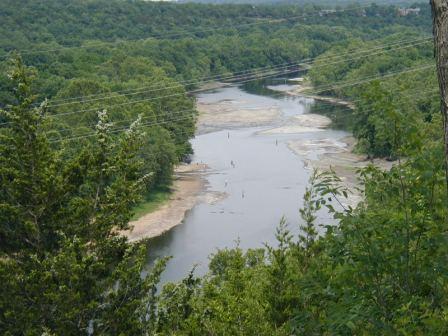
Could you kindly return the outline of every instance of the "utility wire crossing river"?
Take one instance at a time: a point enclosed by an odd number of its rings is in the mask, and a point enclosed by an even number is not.
[[[192,142],[194,150],[193,164],[206,164],[209,168],[205,175],[207,191],[218,192],[225,196],[215,202],[201,202],[188,212],[182,224],[160,236],[149,240],[149,263],[162,256],[172,256],[161,282],[173,281],[184,278],[195,265],[198,275],[207,272],[208,257],[218,249],[233,247],[237,244],[243,248],[253,248],[262,247],[264,242],[275,246],[275,230],[284,215],[291,231],[297,233],[300,222],[299,210],[311,170],[306,163],[316,159],[323,151],[343,149],[345,144],[339,140],[347,136],[347,132],[301,124],[297,124],[298,117],[316,110],[328,109],[328,104],[319,103],[307,98],[285,94],[280,91],[295,88],[281,79],[282,85],[274,85],[265,81],[254,87],[227,87],[198,96],[198,105],[212,117],[207,121],[199,124],[199,134]],[[244,113],[249,117],[244,120]]]

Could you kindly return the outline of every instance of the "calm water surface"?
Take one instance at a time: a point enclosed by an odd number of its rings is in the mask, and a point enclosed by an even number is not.
[[[259,135],[258,131],[272,127],[253,127],[240,129],[224,130],[197,136],[192,142],[195,154],[192,162],[205,162],[210,168],[210,173],[206,175],[209,190],[228,193],[228,197],[214,204],[200,203],[188,213],[183,223],[165,234],[149,241],[149,263],[160,256],[172,256],[161,282],[174,281],[184,278],[195,264],[197,274],[206,273],[209,255],[221,248],[234,247],[237,240],[242,248],[253,248],[262,247],[264,242],[275,246],[275,230],[281,218],[285,217],[291,231],[297,232],[300,223],[299,214],[303,194],[309,179],[310,170],[305,168],[303,159],[289,150],[287,146],[287,140],[330,139],[340,139],[348,134],[343,131],[330,129],[320,132],[283,135]],[[238,105],[247,108],[253,108],[275,105],[279,107],[284,118],[305,113],[330,110],[334,112],[336,108],[301,97],[291,97],[273,89],[284,90],[290,88],[282,78],[275,81],[266,81],[240,87],[224,88],[198,96],[199,101],[211,103],[227,99],[236,100]]]

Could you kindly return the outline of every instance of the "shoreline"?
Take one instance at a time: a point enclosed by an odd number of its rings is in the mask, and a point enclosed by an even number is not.
[[[373,164],[384,170],[390,170],[394,163],[383,159],[379,159],[369,160],[366,155],[355,153],[354,151],[357,141],[349,131],[350,135],[344,137],[339,139],[328,139],[301,141],[293,140],[288,141],[287,146],[293,153],[303,159],[305,168],[310,169],[315,169],[319,172],[333,170],[341,180],[341,185],[350,191],[348,198],[344,200],[343,204],[355,207],[362,199],[362,195],[359,189],[358,175],[356,174],[356,170],[367,166]],[[307,132],[318,132],[326,129],[331,128],[332,120],[325,116],[318,114],[303,114],[292,119],[292,123],[260,132],[262,134],[293,134]],[[350,108],[355,110],[355,105],[351,102],[334,97],[322,96],[306,94],[305,90],[312,90],[312,86],[304,84],[302,79],[292,90],[282,91],[287,95],[304,97]],[[308,156],[313,153],[315,154],[315,159]]]
[[[208,167],[204,164],[183,164],[176,167],[174,176],[173,187],[173,191],[169,198],[170,199],[154,211],[146,214],[142,216],[138,219],[130,222],[131,229],[123,233],[128,238],[129,242],[134,242],[159,236],[180,224],[181,224],[187,212],[191,210],[200,200],[200,195],[204,192],[206,183],[203,174],[207,171]]]
[[[295,84],[296,88],[295,89],[286,91],[285,93],[294,96],[302,96],[308,98],[310,98],[316,100],[330,103],[347,107],[351,109],[355,109],[355,105],[352,102],[341,99],[336,97],[326,96],[312,94],[308,94],[304,91],[308,90],[312,90],[314,86],[304,84],[302,82],[298,84]]]
[[[354,153],[354,151],[357,141],[349,131],[350,135],[334,141],[321,140],[304,142],[300,143],[293,140],[288,142],[288,146],[291,151],[297,155],[303,157],[306,168],[315,169],[320,172],[333,170],[341,180],[341,185],[351,191],[344,205],[348,205],[354,207],[362,200],[362,196],[359,190],[358,176],[356,170],[367,166],[372,163],[384,170],[390,170],[394,163],[383,159],[379,159],[369,160],[366,155]],[[301,84],[297,84],[297,89],[286,91],[286,94],[294,96],[301,96],[344,106],[354,110],[355,106],[352,102],[333,97],[310,95],[302,92],[313,87],[309,86],[305,86]],[[319,130],[327,128],[331,126],[332,120],[327,124],[322,121],[315,126]],[[307,154],[318,151],[316,159],[307,158]]]
[[[359,189],[358,175],[355,170],[366,167],[371,163],[383,170],[390,170],[394,163],[383,159],[379,159],[369,160],[366,155],[354,153],[353,150],[356,144],[356,140],[351,134],[336,141],[320,141],[321,143],[317,144],[319,141],[311,141],[303,143],[299,143],[296,141],[288,141],[288,148],[297,155],[304,158],[305,167],[309,169],[315,169],[319,172],[333,170],[341,181],[340,185],[346,188],[350,191],[347,198],[340,201],[345,206],[349,206],[354,207],[362,201],[362,195]],[[321,149],[322,152],[317,154],[317,158],[313,159],[306,157],[313,147]]]

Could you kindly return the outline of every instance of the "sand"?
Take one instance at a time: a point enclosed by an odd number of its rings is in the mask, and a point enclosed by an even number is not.
[[[309,98],[316,100],[322,101],[338,105],[341,105],[353,109],[355,108],[355,105],[351,102],[341,99],[334,97],[320,95],[312,93],[313,91],[313,86],[306,82],[300,84],[294,85],[294,89],[286,91],[287,94],[295,96],[301,96]]]
[[[198,134],[227,129],[247,127],[253,127],[269,125],[280,118],[281,114],[280,110],[276,105],[261,107],[263,108],[245,108],[240,105],[244,102],[239,101],[237,102],[230,100],[224,100],[219,102],[210,104],[200,103],[197,104],[197,108],[199,112],[198,125],[197,123]]]
[[[317,132],[321,131],[327,127],[331,124],[331,120],[327,117],[315,114],[304,114],[293,117],[286,121],[285,125],[259,132],[262,134],[267,134],[271,135],[276,134],[293,134],[313,132]]]
[[[178,225],[182,222],[187,212],[191,209],[200,201],[205,184],[205,181],[202,175],[206,172],[208,166],[201,164],[187,164],[178,166],[175,173],[175,179],[173,185],[173,191],[169,201],[153,212],[145,215],[135,221],[130,222],[132,229],[124,233],[131,242],[158,236]]]
[[[341,185],[350,191],[348,199],[340,201],[346,206],[355,207],[362,199],[362,194],[359,189],[360,185],[358,180],[357,169],[363,168],[370,164],[373,164],[383,170],[390,170],[394,163],[383,159],[368,160],[365,155],[355,154],[353,151],[356,141],[351,135],[336,141],[329,139],[314,140],[306,141],[289,141],[288,146],[293,152],[300,156],[304,157],[306,167],[310,169],[316,169],[320,172],[333,170],[341,180]],[[311,158],[307,156],[312,153],[317,153],[317,158]]]
[[[318,128],[299,126],[301,125],[290,125],[286,126],[283,126],[276,128],[260,132],[260,134],[267,134],[271,135],[276,134],[297,134],[301,133],[318,132],[322,131],[322,129]]]

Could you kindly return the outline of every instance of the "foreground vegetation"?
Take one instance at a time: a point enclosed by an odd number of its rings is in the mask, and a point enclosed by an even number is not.
[[[27,54],[2,63],[0,169],[0,331],[6,335],[138,335],[443,335],[448,333],[447,192],[445,182],[441,120],[436,96],[426,93],[437,86],[434,70],[408,72],[395,77],[345,87],[341,85],[424,65],[431,60],[431,46],[418,45],[336,65],[326,63],[330,55],[400,40],[410,32],[418,39],[431,30],[428,13],[407,18],[398,17],[386,7],[371,6],[366,17],[352,14],[310,19],[304,24],[289,22],[275,26],[255,26],[239,33],[223,30],[196,36],[102,45],[98,47],[63,49],[53,53]],[[347,196],[347,191],[338,186],[338,178],[330,173],[314,174],[303,200],[301,236],[292,236],[282,220],[277,231],[278,246],[245,251],[238,247],[219,251],[211,258],[209,274],[199,279],[193,272],[183,281],[165,285],[160,293],[156,291],[166,260],[161,260],[149,271],[145,266],[145,246],[128,244],[119,232],[125,229],[143,195],[169,184],[173,165],[191,152],[188,140],[194,133],[194,102],[182,80],[239,71],[319,56],[309,75],[316,90],[356,102],[353,125],[360,151],[396,160],[395,167],[386,173],[372,166],[358,171],[365,200],[355,208],[333,209],[334,202]],[[121,2],[76,2],[65,11],[66,2],[25,2],[23,30],[8,29],[8,23],[1,27],[14,37],[3,34],[2,49],[7,51],[12,44],[33,43],[33,48],[87,43],[92,36],[103,41],[119,37],[146,38],[145,26],[132,26],[132,15],[116,29],[106,29],[107,11],[149,13],[160,32],[169,32],[179,6]],[[247,24],[251,6],[213,7],[190,5],[183,7],[187,27],[226,22],[229,18]],[[278,18],[300,7],[262,7],[257,15]],[[337,226],[317,222],[315,213],[325,207],[339,221]],[[19,20],[18,2],[1,2],[8,19]],[[126,96],[111,92],[156,86],[162,90]],[[95,19],[85,30],[80,10],[89,5]],[[72,20],[81,26],[69,39],[62,29]],[[171,118],[169,111],[188,111],[185,119]],[[46,26],[26,15],[37,16],[52,23]],[[55,18],[44,13],[51,6]],[[165,12],[162,20],[153,13]]]

